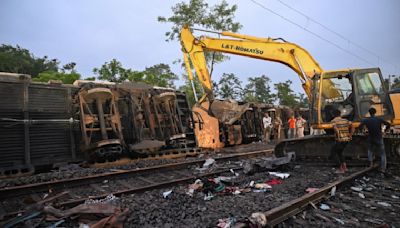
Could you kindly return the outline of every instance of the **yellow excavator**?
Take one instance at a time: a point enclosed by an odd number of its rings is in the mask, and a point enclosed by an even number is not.
[[[389,93],[386,88],[379,68],[357,69],[345,69],[329,71],[324,71],[307,50],[293,43],[288,42],[283,39],[262,38],[228,32],[218,32],[219,38],[205,36],[195,37],[189,27],[183,27],[180,34],[183,55],[189,79],[193,80],[192,67],[206,93],[193,108],[195,118],[204,122],[203,127],[195,124],[195,133],[200,147],[217,148],[222,146],[219,129],[220,121],[218,114],[221,108],[220,102],[216,101],[213,94],[211,78],[206,64],[205,51],[228,53],[263,60],[281,63],[289,67],[299,76],[304,90],[309,100],[309,123],[312,128],[325,130],[326,134],[318,136],[314,135],[299,139],[286,139],[276,145],[274,153],[278,156],[284,156],[285,152],[295,151],[297,157],[325,158],[329,157],[329,150],[334,140],[331,122],[333,118],[333,110],[340,109],[342,117],[350,119],[355,127],[359,125],[361,119],[369,116],[368,109],[373,106],[377,111],[376,115],[388,121],[394,126],[400,124],[400,93]],[[346,148],[352,152],[345,154],[356,159],[367,157],[367,149],[365,134],[361,132],[353,138],[352,144]],[[398,135],[391,132],[387,129],[384,139],[389,158],[394,155],[397,159],[400,155],[400,141]]]

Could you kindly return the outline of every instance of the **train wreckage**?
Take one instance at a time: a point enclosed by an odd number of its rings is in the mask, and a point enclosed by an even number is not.
[[[192,111],[187,102],[185,93],[169,88],[154,87],[141,83],[125,82],[121,83],[97,82],[78,80],[72,85],[68,85],[57,82],[40,83],[32,81],[29,75],[5,73],[0,73],[0,159],[0,175],[5,176],[32,173],[38,167],[53,165],[59,163],[85,161],[92,163],[114,161],[122,157],[144,157],[162,153],[162,151],[172,151],[176,153],[199,147],[212,148],[199,141],[194,130],[197,123],[196,129],[204,129],[210,126],[200,118],[196,111]],[[234,145],[252,142],[261,140],[262,135],[261,120],[263,112],[270,112],[272,116],[277,113],[273,106],[262,104],[239,104],[235,101],[220,101],[221,112],[217,114],[225,117],[226,121],[220,128],[224,134],[218,136],[218,142],[227,145]]]

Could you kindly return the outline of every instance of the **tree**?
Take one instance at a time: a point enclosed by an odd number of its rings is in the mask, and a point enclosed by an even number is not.
[[[56,59],[48,59],[47,55],[42,58],[38,58],[33,55],[30,51],[19,46],[14,47],[11,45],[7,45],[3,44],[0,48],[0,72],[6,72],[28,74],[32,76],[32,77],[36,77],[42,72],[48,71],[57,72],[58,68],[59,61]]]
[[[113,58],[110,62],[106,62],[99,68],[94,68],[93,71],[97,78],[101,80],[106,80],[112,82],[121,82],[126,81],[139,82],[143,82],[154,86],[167,87],[174,87],[174,81],[178,78],[176,74],[172,72],[169,65],[161,63],[148,67],[143,71],[139,71],[128,68],[124,68],[120,62]]]
[[[309,103],[308,98],[304,93],[299,93],[297,97],[298,99],[298,107],[303,108],[307,108],[309,107]]]
[[[245,87],[243,99],[248,102],[259,102],[268,104],[272,104],[273,103],[275,99],[275,95],[271,92],[270,83],[271,82],[270,78],[264,75],[257,77],[251,77],[248,79],[248,83]]]
[[[183,2],[177,4],[171,7],[172,12],[172,16],[167,17],[159,16],[158,21],[162,23],[171,23],[172,25],[171,30],[165,33],[167,42],[176,40],[179,36],[180,31],[183,26],[195,27],[220,31],[222,30],[227,31],[236,32],[243,26],[238,22],[234,22],[234,15],[237,9],[236,5],[231,6],[224,0],[222,2],[211,7],[203,0],[190,0],[189,3]],[[212,67],[212,63],[218,63],[228,58],[220,53],[215,53],[206,52],[205,54],[208,65]],[[185,91],[191,91],[190,81],[189,83],[185,83],[185,85],[190,87],[180,87]],[[176,61],[181,63],[184,61]],[[212,73],[211,69],[210,76]]]
[[[144,79],[143,81],[149,84],[162,87],[166,87],[173,88],[174,86],[174,80],[175,80],[179,79],[177,75],[171,71],[170,66],[167,64],[160,63],[150,67],[146,68],[145,67],[144,75]]]
[[[65,64],[62,69],[63,72],[67,72],[67,71],[71,73],[76,73],[76,72],[75,68],[76,64],[75,62],[72,62]]]
[[[298,105],[298,99],[297,97],[291,88],[292,81],[290,80],[285,81],[287,82],[283,82],[275,84],[274,85],[276,92],[277,90],[276,97],[280,105],[285,105],[290,107],[294,107]]]
[[[228,74],[224,73],[219,81],[217,85],[218,90],[217,93],[220,98],[225,99],[238,99],[241,97],[242,91],[241,82],[238,77],[237,77],[232,73]]]
[[[33,78],[33,81],[42,82],[47,82],[51,80],[58,80],[62,82],[64,84],[72,84],[75,80],[79,80],[81,76],[80,74],[75,72],[67,73],[63,72],[45,71],[46,72],[41,72],[37,77]]]
[[[105,62],[100,68],[94,68],[93,71],[94,74],[98,76],[96,77],[101,80],[104,80],[112,82],[122,82],[128,79],[129,75],[130,75],[131,71],[124,68],[123,68],[121,63],[115,59],[113,59],[109,62]]]
[[[171,8],[173,15],[167,18],[162,16],[158,16],[158,21],[164,23],[172,23],[171,31],[165,33],[166,37],[167,37],[166,41],[172,41],[179,37],[180,30],[184,26],[195,27],[193,26],[220,31],[229,31],[236,32],[243,26],[238,22],[234,22],[234,14],[237,9],[236,5],[231,6],[224,0],[221,3],[211,7],[203,0],[190,0],[189,3],[182,2],[177,4]]]

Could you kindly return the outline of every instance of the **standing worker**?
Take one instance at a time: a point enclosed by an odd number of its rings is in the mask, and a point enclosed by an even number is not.
[[[289,128],[288,131],[288,138],[290,139],[295,137],[296,123],[296,118],[295,120],[294,115],[291,115],[291,116],[288,121]]]
[[[341,117],[341,113],[340,110],[335,109],[333,112],[334,119],[330,121],[332,123],[335,135],[335,143],[331,150],[331,155],[336,154],[339,160],[340,165],[338,170],[337,173],[344,173],[347,171],[347,167],[343,154],[343,152],[348,143],[351,141],[354,130],[350,121]]]
[[[303,138],[304,136],[304,129],[306,122],[306,120],[301,117],[303,116],[299,115],[297,118],[296,123],[296,137],[299,138]]]
[[[268,113],[264,113],[264,116],[262,120],[263,121],[264,133],[264,142],[268,143],[270,142],[270,138],[271,130],[272,120],[270,116],[269,117]]]
[[[360,125],[359,128],[361,129],[365,126],[367,127],[369,135],[368,138],[369,147],[368,150],[368,159],[370,163],[370,166],[373,166],[373,158],[374,153],[379,153],[381,158],[381,164],[380,171],[385,174],[386,168],[386,156],[385,149],[383,141],[382,132],[382,124],[388,126],[386,127],[390,127],[390,123],[387,122],[380,118],[375,117],[376,112],[376,108],[371,108],[369,109],[370,117],[362,120]]]
[[[281,133],[282,121],[280,117],[278,116],[277,115],[274,121],[274,126],[273,126],[275,135],[275,139],[278,143],[280,141],[281,137]]]

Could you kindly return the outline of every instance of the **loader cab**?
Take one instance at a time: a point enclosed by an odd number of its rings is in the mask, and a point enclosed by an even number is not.
[[[386,119],[389,119],[393,117],[393,109],[386,89],[384,85],[382,76],[379,68],[372,68],[370,69],[362,69],[324,72],[319,78],[318,83],[318,91],[314,91],[317,101],[315,110],[316,118],[319,124],[329,123],[333,118],[333,110],[337,109],[341,111],[341,116],[351,121],[357,122],[364,118],[369,116],[368,109],[374,107],[377,111],[376,116]]]

